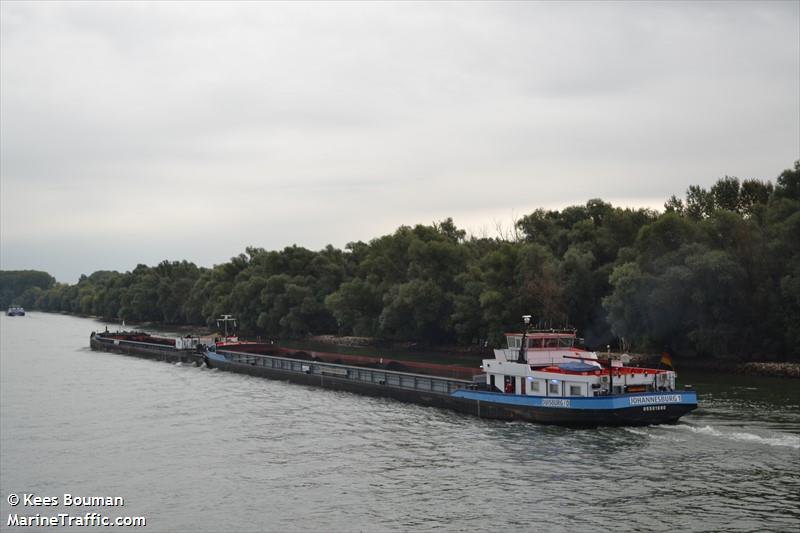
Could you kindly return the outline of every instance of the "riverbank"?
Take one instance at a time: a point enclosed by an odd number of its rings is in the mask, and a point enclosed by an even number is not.
[[[711,372],[744,375],[800,379],[800,363],[792,362],[763,362],[754,361],[744,362],[731,359],[697,360],[690,359],[677,361],[673,357],[673,364],[676,370],[706,371]],[[647,367],[655,367],[659,365],[661,356],[653,354],[634,354],[630,364]]]
[[[328,346],[332,349],[353,349],[362,351],[366,349],[383,350],[391,350],[396,358],[402,358],[404,351],[409,358],[417,359],[421,356],[435,362],[445,363],[452,362],[454,358],[479,362],[483,358],[493,358],[492,348],[474,345],[466,346],[423,346],[413,342],[392,342],[366,337],[319,335],[310,337],[304,341],[298,341],[292,344],[306,342]],[[701,360],[689,359],[676,361],[672,359],[678,371],[682,369],[744,375],[800,379],[800,363],[790,362],[746,362],[729,359]],[[661,354],[631,354],[631,365],[655,368],[659,366]]]
[[[354,355],[382,356],[403,359],[444,364],[455,364],[467,366],[479,366],[483,358],[493,357],[492,347],[475,345],[463,346],[430,346],[411,341],[389,341],[368,337],[325,335],[313,335],[301,340],[275,340],[281,345],[300,349],[305,348]],[[800,362],[750,361],[740,361],[732,358],[724,359],[683,359],[673,356],[673,363],[677,371],[686,370],[744,375],[800,379]],[[218,334],[214,329],[196,325],[167,325],[160,323],[151,322],[136,324],[128,322],[127,326],[141,330],[181,336],[189,334],[202,337]],[[660,354],[631,354],[631,365],[650,367],[659,367]],[[84,316],[102,322],[100,317]]]

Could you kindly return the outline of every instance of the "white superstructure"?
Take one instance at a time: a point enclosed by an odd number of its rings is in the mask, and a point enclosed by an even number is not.
[[[628,393],[670,391],[675,390],[675,375],[674,371],[646,368],[624,367],[620,360],[600,360],[595,352],[590,352],[578,347],[575,332],[538,331],[530,333],[510,333],[506,335],[508,348],[495,350],[495,359],[483,360],[483,369],[486,374],[486,382],[491,391],[528,396],[540,396],[566,398],[603,396]]]

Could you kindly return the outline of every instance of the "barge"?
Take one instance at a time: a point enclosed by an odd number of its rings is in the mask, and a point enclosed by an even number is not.
[[[203,360],[200,351],[200,346],[198,337],[173,338],[154,336],[147,333],[136,331],[125,331],[111,332],[107,330],[103,332],[92,332],[90,336],[90,349],[104,351],[169,362],[181,362],[201,364]]]
[[[484,359],[481,368],[455,370],[451,366],[412,362],[287,350],[270,343],[241,341],[233,336],[209,344],[180,349],[164,341],[153,342],[154,337],[136,339],[104,334],[92,334],[91,345],[95,348],[172,361],[181,360],[200,362],[211,368],[374,396],[387,397],[406,402],[449,409],[479,417],[504,420],[521,420],[540,423],[582,427],[609,426],[636,426],[677,422],[680,417],[697,408],[697,393],[692,389],[677,390],[674,370],[628,367],[618,358],[601,358],[595,353],[580,348],[575,331],[528,331],[526,322],[525,332],[506,334],[508,348],[495,350],[493,359]],[[452,377],[459,372],[463,377]]]

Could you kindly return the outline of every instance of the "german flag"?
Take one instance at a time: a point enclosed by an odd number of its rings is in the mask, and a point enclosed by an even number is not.
[[[661,356],[660,363],[661,364],[668,368],[673,369],[674,369],[671,356],[668,352],[664,351]]]

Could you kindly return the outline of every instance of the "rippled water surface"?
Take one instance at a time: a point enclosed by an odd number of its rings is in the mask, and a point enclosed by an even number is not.
[[[702,407],[673,426],[582,430],[484,420],[436,409],[194,367],[170,364],[88,350],[89,332],[103,327],[93,320],[32,312],[26,317],[0,317],[0,483],[3,530],[10,512],[42,513],[41,509],[10,508],[8,494],[123,496],[126,507],[101,510],[108,515],[146,516],[146,531],[387,531],[410,530],[479,531],[798,531],[800,522],[800,382],[767,378],[684,376],[698,388]]]

